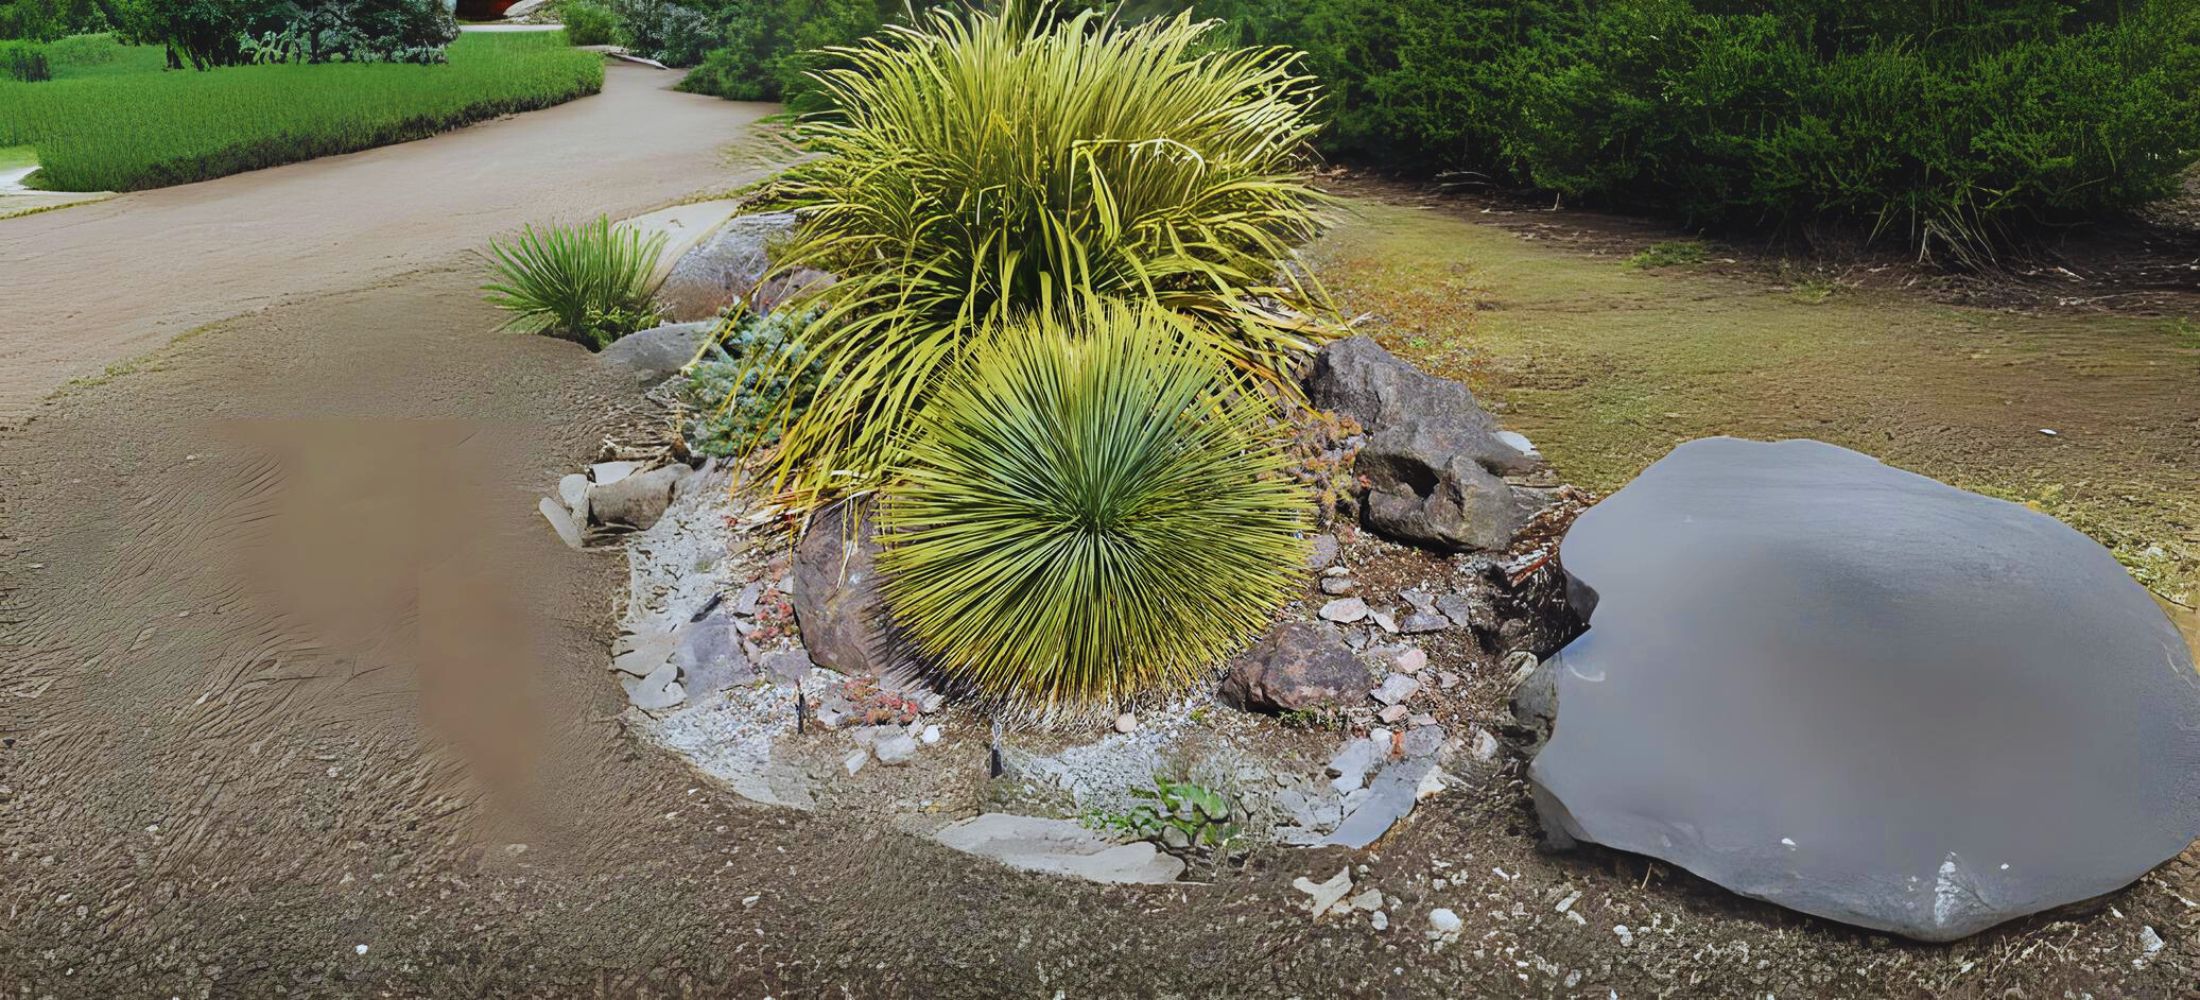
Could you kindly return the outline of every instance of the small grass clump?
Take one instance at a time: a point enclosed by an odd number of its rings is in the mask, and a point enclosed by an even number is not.
[[[918,28],[897,28],[833,55],[845,64],[816,74],[828,110],[806,121],[799,135],[821,158],[793,172],[779,190],[805,214],[780,266],[817,268],[840,279],[817,297],[818,318],[799,335],[804,362],[822,365],[825,385],[808,412],[785,428],[777,472],[797,497],[854,489],[890,473],[896,444],[912,431],[933,385],[962,359],[980,330],[1040,315],[1069,328],[1094,300],[1129,301],[1156,305],[1185,319],[1176,329],[1248,372],[1273,374],[1324,336],[1326,328],[1274,309],[1273,302],[1304,300],[1307,291],[1278,264],[1315,231],[1320,196],[1308,185],[1302,155],[1315,128],[1313,85],[1284,53],[1217,48],[1210,25],[1179,16],[1130,27],[1108,18],[1012,5],[1000,14],[929,13]]]
[[[1225,361],[1190,334],[1188,323],[1150,307],[1108,306],[1096,312],[1082,332],[1039,321],[999,332],[951,376],[906,444],[906,464],[880,500],[882,582],[890,615],[929,662],[998,707],[1040,718],[1108,712],[1143,693],[1182,689],[1267,624],[1296,581],[1306,545],[1297,535],[1310,520],[1311,498],[1283,473],[1287,462],[1269,401],[1237,379],[1218,379]]]
[[[1708,259],[1708,251],[1704,244],[1696,241],[1664,241],[1656,243],[1633,255],[1627,261],[1628,266],[1637,269],[1650,269],[1701,264]]]
[[[447,65],[341,63],[237,66],[202,72],[163,72],[158,47],[64,40],[73,47],[55,58],[53,80],[39,83],[0,82],[0,146],[32,145],[42,166],[32,182],[52,190],[131,190],[176,184],[417,138],[502,114],[544,107],[601,90],[602,57],[568,47],[559,33],[473,34],[451,43]]]
[[[661,280],[653,276],[666,241],[663,233],[644,236],[636,229],[613,226],[605,216],[576,226],[528,227],[511,243],[491,241],[489,255],[498,280],[482,287],[492,304],[512,314],[507,327],[560,337],[597,351],[629,333],[654,326],[658,319],[653,302]]]

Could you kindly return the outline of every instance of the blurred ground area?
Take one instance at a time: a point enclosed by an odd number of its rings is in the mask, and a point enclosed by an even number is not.
[[[1653,267],[1635,255],[1680,238],[1648,223],[1358,182],[1337,229],[1310,252],[1342,310],[1385,345],[1440,373],[1465,379],[1505,422],[1534,440],[1569,480],[1602,492],[1615,489],[1680,441],[1708,435],[1823,439],[1968,489],[2035,504],[2109,545],[2142,582],[2182,606],[2200,604],[2200,269],[2181,286],[2162,281],[2140,300],[2058,303],[2054,295],[2068,279],[2003,274],[1947,279],[1896,262],[1833,268],[1715,243],[1702,245],[1701,261]],[[1954,304],[1950,299],[1997,301],[2000,307]],[[2188,263],[2200,268],[2200,232]]]

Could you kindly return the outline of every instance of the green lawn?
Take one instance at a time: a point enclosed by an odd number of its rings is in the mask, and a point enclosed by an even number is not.
[[[0,148],[30,144],[41,167],[30,183],[52,190],[129,190],[175,184],[417,138],[501,114],[544,107],[601,90],[602,57],[568,47],[562,32],[465,34],[451,45],[448,65],[346,64],[242,66],[201,72],[166,70],[161,48],[120,46],[95,35],[63,40],[49,50],[56,79],[41,83],[0,82]]]
[[[1803,281],[1784,284],[1719,275],[1685,263],[1653,266],[1622,251],[1593,257],[1483,223],[1463,203],[1380,196],[1350,198],[1340,226],[1310,253],[1346,315],[1367,315],[1363,330],[1432,371],[1465,379],[1506,424],[1531,436],[1567,479],[1599,491],[1616,489],[1681,441],[1708,435],[1822,439],[1966,488],[2030,503],[2103,541],[2158,594],[2189,606],[2200,602],[2200,334],[2200,316],[2151,317],[2049,312],[2035,315],[1943,305],[1914,294]],[[1669,245],[1649,257],[1677,256]]]

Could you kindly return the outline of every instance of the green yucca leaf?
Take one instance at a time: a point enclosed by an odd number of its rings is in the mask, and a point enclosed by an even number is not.
[[[660,282],[654,275],[667,238],[662,232],[646,236],[631,227],[613,227],[607,217],[574,226],[526,227],[518,238],[509,243],[492,240],[488,254],[498,280],[483,286],[490,303],[510,313],[507,327],[574,340],[595,351],[654,318],[652,307]]]
[[[785,178],[781,197],[803,210],[803,223],[778,263],[785,269],[816,267],[840,279],[819,295],[817,319],[798,336],[807,363],[825,369],[824,392],[783,432],[779,481],[798,496],[875,480],[892,470],[894,444],[906,435],[941,374],[961,362],[977,331],[1037,315],[1068,319],[1096,298],[1157,304],[1188,319],[1188,334],[1244,372],[1273,377],[1296,355],[1326,339],[1331,325],[1290,321],[1274,304],[1318,302],[1319,294],[1280,264],[1315,233],[1323,197],[1307,184],[1303,155],[1314,129],[1315,87],[1290,53],[1272,50],[1214,51],[1210,24],[1180,17],[1129,26],[1090,13],[1052,19],[1014,10],[1001,15],[933,12],[915,28],[898,28],[853,47],[831,50],[841,64],[815,75],[830,108],[801,125],[800,135],[821,157]]]
[[[1001,707],[1041,716],[1105,710],[1139,694],[1186,688],[1265,625],[1291,588],[1306,555],[1300,535],[1311,517],[1311,499],[1289,476],[1272,404],[1247,381],[1234,377],[1188,322],[1155,308],[1103,305],[1075,331],[1043,319],[993,333],[946,379],[903,448],[901,470],[879,499],[883,586],[890,614],[925,659]]]

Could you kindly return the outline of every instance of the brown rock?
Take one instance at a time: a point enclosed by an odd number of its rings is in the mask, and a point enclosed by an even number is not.
[[[1257,711],[1297,711],[1330,705],[1358,703],[1372,685],[1372,674],[1344,642],[1336,627],[1321,622],[1285,622],[1272,629],[1259,643],[1233,660],[1218,693],[1225,702],[1240,708]]]

